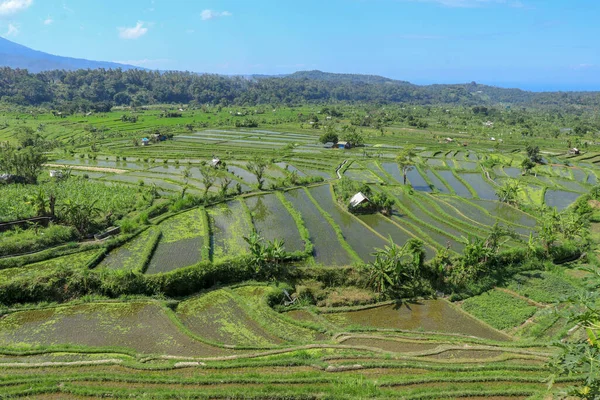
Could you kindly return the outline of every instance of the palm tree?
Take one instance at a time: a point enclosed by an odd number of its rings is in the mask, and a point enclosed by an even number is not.
[[[229,187],[233,181],[233,179],[226,173],[222,173],[221,176],[220,194],[222,198],[226,198]]]
[[[378,253],[374,262],[370,263],[367,267],[369,275],[367,282],[370,287],[378,293],[383,293],[387,291],[389,287],[394,286],[394,282],[392,278],[392,272],[389,268],[387,263],[383,260]]]
[[[247,163],[247,167],[249,171],[253,173],[256,177],[257,181],[257,186],[258,190],[262,190],[264,184],[264,180],[263,178],[265,170],[269,164],[265,161],[256,155],[251,161]]]
[[[217,177],[216,173],[216,169],[211,166],[207,165],[201,165],[199,168],[202,177],[202,181],[204,186],[204,197],[206,197],[211,187],[215,184]]]
[[[378,293],[384,293],[404,288],[414,279],[419,279],[419,267],[423,260],[422,251],[422,242],[409,241],[402,247],[397,246],[390,237],[389,240],[390,245],[376,251],[373,255],[375,256],[375,260],[367,265],[368,275],[368,284]]]
[[[251,256],[251,260],[250,263],[254,266],[256,275],[261,274],[268,278],[272,278],[278,273],[282,263],[286,261],[287,257],[283,240],[276,239],[265,244],[264,238],[254,229],[248,237],[242,237],[248,243]]]
[[[518,194],[521,189],[519,181],[515,179],[510,179],[501,186],[496,190],[496,194],[500,201],[512,205],[516,205],[518,201]]]
[[[299,181],[299,179],[298,172],[295,170],[290,173],[289,172],[288,178],[291,184],[291,185],[296,186]]]
[[[47,208],[49,200],[46,196],[45,192],[40,188],[36,193],[28,196],[27,204],[33,206],[36,210],[36,216],[41,217],[48,215]]]
[[[62,218],[70,225],[76,228],[81,235],[83,235],[88,232],[95,217],[99,215],[101,211],[96,205],[97,199],[90,203],[75,203],[72,199],[68,199],[61,205],[61,210]]]

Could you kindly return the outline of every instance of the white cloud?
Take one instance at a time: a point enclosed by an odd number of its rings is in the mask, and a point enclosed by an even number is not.
[[[49,25],[53,24],[54,20],[50,17],[49,17],[43,21],[44,26],[45,25]]]
[[[0,16],[11,15],[24,10],[28,8],[33,4],[33,0],[0,0]]]
[[[19,27],[11,23],[9,23],[7,32],[4,35],[5,37],[9,37],[16,36],[18,35],[20,31]]]
[[[144,27],[144,22],[138,21],[135,27],[125,28],[124,27],[118,28],[119,32],[119,36],[123,39],[137,39],[143,36],[148,32],[148,28]]]
[[[231,15],[233,14],[228,11],[223,11],[221,12],[208,9],[202,11],[201,16],[202,20],[206,21],[222,17],[228,17],[233,16]]]

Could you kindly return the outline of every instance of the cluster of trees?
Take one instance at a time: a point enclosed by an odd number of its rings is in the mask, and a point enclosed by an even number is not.
[[[337,200],[349,211],[356,214],[367,213],[373,213],[380,212],[385,215],[391,215],[394,202],[385,192],[373,192],[370,186],[364,183],[354,181],[345,176],[336,182],[334,187]],[[359,192],[366,196],[368,200],[361,204],[354,206],[350,205],[351,198]]]
[[[142,105],[156,103],[241,104],[295,104],[311,102],[366,102],[377,103],[456,104],[475,106],[485,103],[505,103],[527,105],[550,105],[557,106],[574,105],[592,107],[600,105],[600,93],[535,93],[512,89],[504,89],[476,84],[419,86],[380,77],[358,75],[328,74],[317,71],[298,73],[285,77],[256,77],[252,79],[214,75],[202,75],[184,72],[169,72],[165,73],[137,70],[103,70],[51,71],[31,74],[24,70],[1,68],[0,73],[0,99],[17,104],[28,105],[77,103],[81,108],[103,112],[112,105]],[[426,122],[413,119],[414,126],[423,126]],[[485,115],[487,110],[479,107],[476,112]]]
[[[272,241],[267,241],[255,230],[248,236],[242,238],[248,243],[250,254],[249,263],[254,269],[257,277],[265,279],[272,279],[280,275],[286,262],[291,259],[285,250],[285,244],[283,240],[276,239]]]
[[[402,246],[395,245],[390,237],[390,245],[379,250],[374,254],[375,260],[364,267],[367,273],[367,284],[376,292],[394,298],[406,298],[419,296],[429,292],[431,294],[431,285],[428,285],[426,277],[428,268],[425,264],[425,253],[423,249],[423,242],[417,239],[412,239],[408,241]]]
[[[8,175],[6,182],[17,182],[34,184],[37,183],[38,177],[43,169],[43,164],[47,161],[47,157],[37,147],[29,146],[22,148],[16,148],[7,143],[0,143],[0,175],[4,174]]]
[[[367,285],[385,298],[402,298],[432,294],[434,290],[440,290],[446,293],[452,293],[454,298],[459,299],[466,296],[479,294],[494,287],[505,278],[523,270],[539,268],[547,261],[564,262],[579,257],[589,245],[586,235],[589,225],[585,218],[571,213],[558,214],[553,211],[547,211],[539,228],[539,235],[535,237],[531,236],[525,247],[502,251],[503,246],[510,240],[520,241],[520,236],[496,223],[485,238],[472,237],[464,239],[465,247],[461,255],[452,256],[447,248],[440,250],[434,259],[426,264],[422,243],[415,239],[409,241],[403,246],[396,246],[390,239],[391,245],[374,252],[375,260],[365,266],[368,278]]]
[[[563,314],[569,321],[582,329],[584,333],[583,339],[560,342],[556,344],[561,352],[556,356],[551,364],[556,376],[561,376],[579,375],[583,377],[581,385],[567,387],[564,394],[573,398],[594,400],[600,398],[600,347],[600,270],[596,268],[583,268],[589,277],[587,281],[588,289],[568,299],[568,306]]]
[[[356,126],[348,125],[344,125],[341,129],[341,131],[336,130],[335,126],[333,124],[329,124],[324,127],[325,132],[321,136],[319,140],[324,144],[330,142],[336,144],[339,142],[340,137],[345,141],[349,143],[353,147],[359,147],[364,145],[364,138],[362,134],[357,130]]]

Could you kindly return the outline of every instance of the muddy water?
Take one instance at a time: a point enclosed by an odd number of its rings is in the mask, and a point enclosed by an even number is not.
[[[545,203],[550,207],[556,207],[560,212],[568,207],[580,197],[580,194],[576,193],[556,190],[547,190],[545,196]]]
[[[587,175],[584,171],[580,169],[575,168],[571,170],[571,171],[575,180],[585,183],[587,180]]]
[[[431,170],[427,170],[426,172],[427,176],[429,179],[440,193],[449,194],[451,193],[448,189],[442,182]]]
[[[394,329],[432,331],[460,334],[501,341],[508,340],[507,336],[494,330],[475,319],[455,309],[444,300],[424,300],[416,303],[398,305],[394,304],[372,309],[350,312],[331,314],[323,314],[328,320],[343,327],[352,326],[360,326],[374,328],[390,328]]]
[[[372,338],[362,338],[352,338],[344,341],[340,344],[350,346],[359,346],[377,348],[387,351],[402,353],[422,352],[434,349],[440,345],[436,343],[429,344],[423,343],[414,343],[392,340],[388,340]]]
[[[415,190],[425,192],[432,192],[432,188],[428,184],[419,172],[419,171],[415,169],[411,169],[407,174],[409,182]]]
[[[398,183],[403,183],[403,175],[400,171],[397,164],[395,163],[382,163],[382,168],[395,179]]]
[[[381,235],[387,238],[391,238],[394,243],[399,246],[403,246],[408,240],[413,239],[417,236],[418,238],[418,232],[414,232],[412,228],[405,224],[405,228],[416,236],[413,236],[401,229],[388,219],[380,214],[372,214],[370,215],[361,215],[357,217],[360,219]],[[432,247],[425,242],[423,248],[428,259],[430,259],[434,257],[436,253]],[[403,221],[400,217],[399,219],[394,220],[401,225]]]
[[[471,198],[473,197],[470,191],[453,175],[451,171],[443,170],[438,171],[439,175],[452,187],[457,195],[464,198]]]
[[[588,192],[588,189],[579,184],[578,182],[566,179],[556,178],[555,179],[556,183],[561,186],[569,190],[576,191],[574,192],[584,193]]]
[[[497,200],[498,198],[493,187],[486,181],[484,179],[482,175],[478,173],[463,173],[465,174],[460,174],[461,178],[467,182],[477,193],[480,198],[486,200]]]
[[[537,224],[537,221],[533,218],[525,213],[506,204],[495,201],[477,200],[472,200],[470,201],[484,208],[493,216],[512,223],[534,228]]]
[[[309,232],[310,239],[314,246],[313,256],[317,262],[327,266],[340,266],[352,264],[352,259],[346,250],[341,245],[333,228],[310,200],[303,190],[294,190],[285,194],[286,199],[292,203],[295,209],[299,211]]]
[[[505,167],[504,170],[507,175],[513,178],[517,178],[521,176],[521,170],[517,168],[513,167]]]
[[[257,183],[257,181],[255,175],[244,169],[236,166],[228,166],[228,172],[229,172],[235,176],[239,177],[247,183],[252,185]]]
[[[334,202],[331,194],[329,185],[325,185],[309,189],[310,193],[317,202],[332,218],[340,228],[346,241],[364,261],[369,261],[374,258],[372,255],[376,248],[382,248],[388,243],[359,222],[357,218],[349,213],[345,212]]]
[[[274,195],[259,196],[251,197],[245,200],[252,214],[252,219],[255,227],[261,236],[270,241],[279,240],[283,240],[286,251],[290,252],[299,251],[303,251],[305,246],[294,220],[280,200]]]

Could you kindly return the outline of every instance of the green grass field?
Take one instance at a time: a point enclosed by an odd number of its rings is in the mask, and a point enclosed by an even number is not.
[[[104,114],[79,115],[57,118],[48,113],[6,112],[0,140],[17,143],[18,126],[30,126],[49,143],[49,163],[71,169],[72,177],[59,183],[49,179],[47,166],[38,186],[0,185],[0,222],[35,216],[37,211],[31,199],[40,190],[55,194],[61,211],[67,198],[77,202],[95,200],[97,227],[121,226],[122,234],[103,240],[70,237],[45,248],[31,247],[29,254],[7,253],[0,261],[0,288],[4,299],[19,299],[0,305],[0,398],[78,399],[104,397],[124,398],[423,399],[546,399],[567,386],[580,383],[581,376],[558,377],[553,388],[548,389],[549,363],[556,350],[550,342],[568,337],[574,325],[557,313],[566,306],[565,299],[584,289],[583,274],[574,273],[576,264],[552,265],[551,257],[525,270],[506,262],[507,275],[472,283],[456,303],[449,303],[457,293],[429,288],[430,297],[389,301],[366,284],[368,274],[362,267],[378,248],[420,239],[427,263],[447,249],[450,257],[461,255],[470,240],[486,240],[495,223],[515,234],[499,244],[499,250],[521,255],[538,236],[542,204],[567,210],[596,184],[600,150],[591,145],[586,155],[567,157],[564,138],[510,136],[511,126],[502,124],[492,133],[505,141],[490,143],[490,130],[460,116],[463,109],[414,108],[430,126],[420,130],[399,121],[382,128],[356,127],[367,146],[351,149],[325,149],[318,141],[324,130],[299,121],[299,115],[320,114],[321,106],[267,107],[255,115],[259,128],[236,129],[237,113],[253,113],[250,107],[185,107],[181,118],[160,118],[160,114],[174,106],[120,109]],[[336,199],[334,188],[342,175],[365,185],[375,194],[385,193],[391,200],[391,214],[355,215]],[[263,271],[250,261],[248,238],[255,229],[267,240],[284,239],[287,276]],[[550,165],[537,165],[528,177],[520,174],[526,144],[540,144]],[[520,182],[514,204],[499,203],[496,190],[511,178]],[[414,146],[414,168],[407,170],[408,185],[394,158],[407,146]],[[224,162],[205,198],[204,165],[215,157]],[[257,177],[248,163],[256,159],[267,161],[264,190],[257,190]],[[340,133],[355,118],[353,107],[343,106],[344,116],[331,120]],[[158,131],[175,137],[143,147],[139,140]],[[30,238],[34,230],[0,233],[0,239],[23,240]],[[135,123],[123,121],[123,114],[138,116]],[[429,276],[453,271],[439,266]],[[74,281],[83,288],[78,291],[69,286]],[[264,282],[247,282],[261,275]]]

